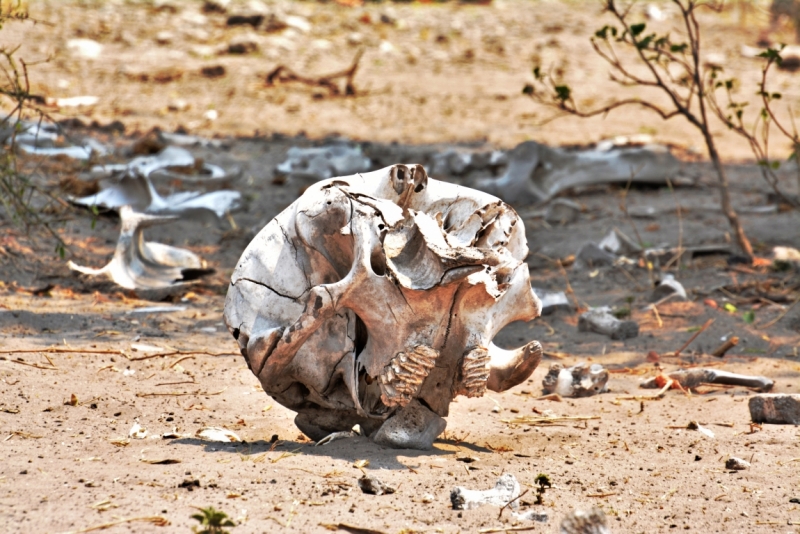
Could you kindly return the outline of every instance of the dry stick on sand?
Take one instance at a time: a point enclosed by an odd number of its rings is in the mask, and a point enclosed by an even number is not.
[[[702,327],[690,337],[690,339],[674,353],[673,357],[678,357],[682,351],[686,349],[694,340],[714,322],[714,318],[708,319]]]
[[[130,361],[138,361],[160,357],[179,355],[183,356],[188,355],[205,355],[217,357],[222,356],[237,355],[232,352],[226,352],[216,353],[198,350],[189,350],[185,351],[179,350],[174,350],[166,352],[150,354],[139,357],[130,357],[124,350],[114,349],[87,349],[73,348],[49,347],[44,349],[20,349],[0,350],[0,354],[50,353],[70,353],[93,354],[104,354],[119,355]],[[25,363],[23,362],[17,361],[17,363]],[[7,360],[11,362],[16,360]]]
[[[775,324],[779,321],[800,302],[800,295],[798,298],[776,318],[761,326],[758,328],[769,328]]]
[[[529,492],[529,489],[527,489],[519,495],[513,499],[511,500],[502,507],[501,508],[498,516],[498,520],[501,519],[503,511],[513,503],[520,499],[523,496]]]
[[[640,401],[649,400],[659,400],[664,397],[667,391],[673,386],[674,380],[668,379],[665,385],[658,392],[653,395],[641,396],[621,396],[616,398],[617,401],[626,400]]]
[[[724,357],[727,352],[738,344],[739,340],[739,336],[732,336],[713,351],[712,355],[716,357]]]
[[[272,86],[279,82],[299,82],[307,85],[324,87],[329,90],[330,94],[335,96],[343,93],[334,81],[338,78],[345,78],[344,96],[352,96],[356,94],[356,90],[353,81],[359,65],[360,60],[365,50],[361,48],[356,54],[349,68],[333,73],[315,78],[310,78],[296,73],[284,65],[279,65],[268,74],[266,80],[267,85]]]

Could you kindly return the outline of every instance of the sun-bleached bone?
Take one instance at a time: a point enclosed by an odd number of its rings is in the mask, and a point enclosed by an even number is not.
[[[155,242],[145,242],[143,232],[148,227],[173,221],[177,217],[171,216],[155,216],[135,212],[130,206],[122,206],[120,212],[122,227],[114,255],[107,265],[99,269],[84,267],[69,261],[67,266],[72,270],[91,276],[106,275],[118,285],[127,289],[142,290],[156,290],[174,287],[202,276],[213,273],[213,269],[207,269],[204,262],[196,255],[190,251]]]
[[[265,391],[278,402],[299,413],[295,423],[313,440],[360,424],[366,435],[373,435],[390,417],[427,427],[409,430],[408,436],[427,436],[395,443],[382,437],[382,443],[397,446],[429,447],[443,429],[450,402],[457,395],[480,396],[488,389],[501,392],[527,379],[541,359],[541,347],[536,340],[516,350],[504,350],[491,343],[495,335],[510,322],[538,317],[542,305],[531,289],[525,257],[528,253],[523,224],[511,207],[489,194],[429,179],[420,165],[396,165],[374,172],[326,180],[310,186],[301,197],[269,223],[246,248],[233,273],[224,311],[224,320]]]

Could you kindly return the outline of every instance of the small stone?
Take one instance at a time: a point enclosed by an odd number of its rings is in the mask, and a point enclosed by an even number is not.
[[[201,68],[200,74],[207,78],[216,78],[224,76],[226,74],[226,70],[224,66],[220,65],[214,65],[212,66],[208,66]]]
[[[421,498],[421,502],[427,504],[432,503],[435,499],[435,497],[431,494],[424,494]]]
[[[750,463],[742,459],[735,457],[731,457],[726,460],[725,465],[726,469],[733,470],[744,470],[750,467]]]
[[[228,17],[226,24],[230,26],[249,25],[255,28],[261,25],[265,18],[263,14],[254,14],[235,14]]]
[[[358,480],[359,487],[364,493],[376,495],[393,494],[396,490],[392,487],[384,483],[376,477],[369,475],[365,475]]]
[[[751,397],[749,401],[749,406],[751,418],[754,423],[787,424],[800,425],[800,394],[762,394]]]
[[[168,105],[168,110],[173,111],[180,112],[188,110],[190,106],[186,100],[181,99],[177,99],[172,101]]]
[[[158,44],[165,45],[170,44],[174,39],[174,33],[167,31],[161,31],[156,34],[155,39]]]
[[[231,54],[247,54],[255,52],[260,48],[253,36],[249,35],[241,35],[243,36],[238,36],[230,41],[228,47],[228,52]]]
[[[230,5],[230,0],[206,0],[203,5],[202,10],[205,13],[225,13]]]
[[[501,408],[497,405],[496,405],[491,409],[492,413],[499,413],[501,412]]]

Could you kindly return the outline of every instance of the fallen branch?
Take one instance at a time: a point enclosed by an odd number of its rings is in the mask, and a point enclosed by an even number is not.
[[[694,340],[714,322],[714,318],[707,320],[703,326],[689,338],[689,340],[674,353],[673,357],[678,357],[682,351],[686,349]]]
[[[332,96],[337,96],[343,93],[334,80],[341,78],[345,79],[344,96],[354,96],[356,91],[353,81],[359,65],[360,60],[365,50],[361,48],[356,54],[349,68],[326,75],[315,78],[310,78],[299,74],[293,71],[285,65],[279,65],[268,74],[266,78],[266,82],[268,86],[274,86],[276,83],[297,82],[312,86],[319,86],[328,89]]]
[[[180,392],[158,393],[137,393],[136,396],[142,398],[160,396],[188,396],[192,395],[197,396],[209,396],[218,395],[222,393],[228,389],[224,388],[225,389],[215,392],[205,392],[201,391],[191,392]]]

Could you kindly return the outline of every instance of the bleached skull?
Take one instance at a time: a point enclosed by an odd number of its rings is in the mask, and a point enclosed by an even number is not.
[[[540,303],[530,287],[524,226],[512,208],[495,197],[464,187],[429,179],[420,165],[395,165],[381,170],[318,182],[266,226],[246,248],[233,273],[224,311],[226,324],[265,391],[278,402],[297,412],[296,425],[313,440],[358,425],[370,435],[393,419],[397,430],[382,442],[399,447],[428,448],[443,429],[451,400],[457,395],[480,396],[488,389],[501,392],[527,379],[541,360],[541,347],[536,340],[517,350],[503,350],[492,343],[493,336],[512,321],[533,319],[540,314]]]

